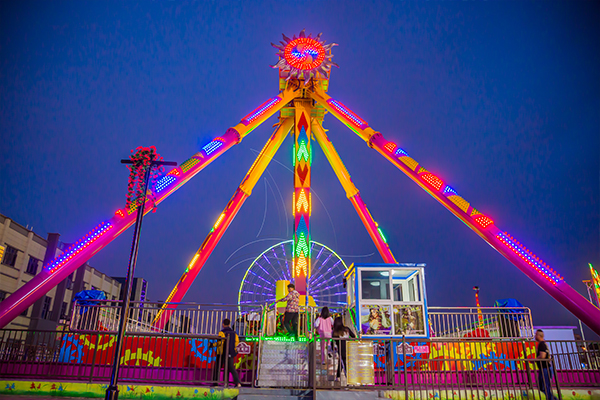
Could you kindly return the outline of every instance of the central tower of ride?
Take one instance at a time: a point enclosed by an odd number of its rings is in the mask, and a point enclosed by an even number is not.
[[[311,166],[312,158],[311,135],[311,121],[320,116],[322,121],[324,108],[319,114],[305,88],[308,84],[320,86],[323,90],[327,90],[330,69],[333,64],[331,50],[335,44],[326,44],[320,38],[321,34],[314,38],[310,35],[306,36],[303,29],[297,37],[289,38],[284,35],[281,45],[272,45],[278,49],[279,62],[272,67],[279,69],[280,83],[280,88],[284,88],[290,84],[296,86],[296,90],[304,92],[292,101],[292,108],[281,110],[282,117],[294,117],[293,165],[294,169],[293,218],[294,224],[293,249],[293,258],[291,275],[296,286],[296,290],[307,299],[309,294],[308,282],[311,275],[311,250],[310,219],[312,207],[311,184]]]

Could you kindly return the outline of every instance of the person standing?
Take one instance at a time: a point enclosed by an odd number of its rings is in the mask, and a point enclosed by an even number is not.
[[[287,285],[288,290],[288,294],[283,298],[275,302],[276,304],[283,301],[287,302],[284,317],[284,326],[287,332],[292,335],[298,340],[298,328],[299,306],[299,299],[300,295],[295,289],[295,285],[291,283]]]
[[[236,349],[239,343],[239,338],[236,332],[230,326],[231,323],[229,319],[224,319],[222,324],[224,328],[217,334],[225,340],[219,340],[217,351],[217,372],[225,365],[225,349],[224,344],[228,345],[226,363],[227,361],[227,370],[231,373],[236,387],[241,387],[241,382],[234,364],[234,359],[237,354]],[[229,379],[229,375],[224,378],[228,383]]]
[[[544,338],[544,330],[538,329],[535,335],[535,339],[537,343],[537,347],[536,358],[540,360],[536,362],[538,369],[538,384],[539,390],[545,394],[547,400],[554,400],[555,398],[552,391],[551,380],[553,376],[553,368],[551,364],[549,350]]]
[[[315,326],[319,335],[321,348],[321,361],[324,366],[326,363],[326,354],[325,350],[329,343],[328,339],[332,338],[332,334],[333,320],[330,315],[328,307],[323,307],[320,315],[315,322]]]
[[[334,321],[332,334],[333,338],[345,339],[352,338],[356,338],[356,335],[347,327],[343,323],[343,317],[337,316]],[[341,376],[342,364],[344,367],[342,368],[346,369],[346,361],[347,357],[346,346],[346,340],[338,340],[338,345],[340,360],[338,364],[337,375],[336,375],[339,380]]]

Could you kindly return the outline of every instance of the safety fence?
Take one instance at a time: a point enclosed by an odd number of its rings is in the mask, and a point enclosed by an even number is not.
[[[530,309],[526,307],[481,307],[477,308],[463,307],[428,307],[430,336],[437,339],[458,338],[484,338],[488,337],[502,339],[526,338],[532,339],[534,335],[533,323]]]
[[[340,389],[344,387],[373,390],[410,391],[424,396],[437,391],[446,393],[446,397],[466,398],[483,397],[485,391],[497,391],[498,397],[507,398],[526,391],[531,398],[538,398],[546,389],[545,383],[549,383],[557,396],[561,388],[600,388],[600,343],[577,341],[547,341],[552,356],[546,376],[539,367],[541,360],[536,359],[536,345],[534,341],[481,339],[477,340],[342,339],[283,341],[278,351],[261,358],[262,349],[272,348],[273,339],[241,337],[233,363],[242,383],[248,387],[275,381],[263,374],[286,373],[285,363],[294,362],[284,354],[301,351],[308,356],[307,379],[301,384],[291,375],[287,387]],[[98,332],[87,333],[43,331],[4,330],[0,332],[0,378],[74,380],[102,383],[108,382],[113,361],[116,338],[114,333]],[[120,381],[124,383],[171,383],[185,385],[226,385],[229,366],[225,362],[229,347],[225,339],[215,335],[148,333],[127,333],[120,358],[121,368]],[[259,366],[261,359],[268,360],[273,364],[269,369]],[[276,382],[288,381],[285,376],[279,375]]]
[[[240,336],[257,338],[261,336],[266,337],[285,332],[283,308],[276,308],[274,304],[261,305],[257,304],[234,305],[218,304],[131,302],[126,328],[126,332],[135,333],[151,332],[190,335],[204,334],[214,335],[221,331],[223,319],[229,319]],[[513,340],[517,338],[532,339],[534,332],[530,309],[524,307],[518,308],[484,307],[479,308],[457,307],[428,307],[430,337],[439,340],[445,340],[450,338],[473,339],[489,338]],[[70,330],[76,332],[117,332],[121,310],[121,301],[112,300],[87,300],[75,302],[69,326]],[[317,307],[301,306],[297,321],[298,337],[311,338],[314,323],[321,309]],[[354,329],[355,324],[351,316],[352,312],[343,306],[337,309],[330,308],[330,313],[333,317],[342,316],[345,325]],[[169,307],[170,315],[166,324],[159,329],[153,323],[160,311],[165,305]]]
[[[229,319],[240,336],[256,337],[260,336],[261,323],[263,316],[263,305],[234,305],[216,304],[174,303],[131,302],[126,327],[126,332],[133,333],[166,333],[186,335],[216,335],[222,328],[223,319]],[[121,301],[113,300],[86,300],[76,302],[73,308],[69,329],[75,332],[95,332],[99,331],[117,333],[121,311]],[[153,322],[164,305],[172,307],[168,321],[163,328],[159,329],[153,326]]]
[[[109,381],[114,358],[116,335],[109,333],[83,333],[44,331],[5,330],[0,332],[0,378],[71,380],[77,380],[93,383],[104,383]],[[229,366],[225,362],[229,353],[228,341],[222,337],[209,335],[176,335],[168,334],[137,333],[126,334],[120,359],[120,383],[168,383],[186,385],[225,385],[225,378]],[[243,384],[251,386],[256,378],[257,341],[243,344],[239,349],[241,354],[236,357],[237,371]]]
[[[519,398],[524,393],[528,393],[529,398],[540,398],[552,388],[555,396],[559,396],[560,388],[600,388],[600,359],[599,342],[551,341],[547,342],[553,357],[549,360],[536,359],[536,345],[534,341],[450,340],[422,340],[414,341],[406,339],[367,340],[353,339],[322,339],[314,340],[315,355],[313,359],[314,389],[327,388],[331,389],[347,387],[412,392],[414,398],[431,398],[430,393],[439,392],[441,397],[468,398],[485,398],[484,393],[495,392],[496,398]]]
[[[275,307],[275,304],[266,304],[264,308],[265,309],[264,326],[262,337],[271,337],[278,334],[286,335],[287,331],[285,327],[285,313],[282,308]],[[315,321],[319,316],[322,308],[314,306],[300,306],[298,315],[297,328],[298,337],[302,338],[311,339],[315,331]],[[346,326],[354,326],[353,322],[350,316],[349,310],[345,307],[341,307],[337,308],[329,307],[330,316],[333,318],[340,316]]]

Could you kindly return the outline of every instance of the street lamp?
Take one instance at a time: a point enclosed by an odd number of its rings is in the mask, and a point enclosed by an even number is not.
[[[144,214],[145,204],[148,186],[152,168],[165,165],[172,166],[176,166],[177,162],[159,161],[155,161],[153,154],[144,174],[144,178],[142,190],[142,199],[136,199],[138,205],[134,233],[125,285],[125,289],[122,301],[117,338],[114,356],[110,383],[106,391],[105,400],[118,400],[118,377],[120,365],[120,358],[129,310],[130,300],[130,294],[132,290],[133,278],[137,259],[142,222]],[[133,160],[128,159],[126,160],[121,160],[121,164],[134,164]],[[138,168],[145,168],[142,165]]]

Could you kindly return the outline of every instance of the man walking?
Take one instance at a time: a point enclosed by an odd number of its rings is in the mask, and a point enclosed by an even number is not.
[[[293,334],[297,341],[298,337],[298,333],[299,299],[300,295],[295,289],[295,285],[291,283],[287,285],[288,293],[285,297],[281,299],[276,301],[276,304],[283,301],[287,301],[284,317],[284,326],[288,334]]]
[[[555,398],[552,391],[551,380],[553,376],[553,368],[551,364],[549,351],[546,343],[544,339],[544,330],[538,329],[535,335],[535,339],[537,343],[537,347],[536,358],[541,360],[536,362],[538,367],[538,384],[539,390],[545,394],[547,400],[554,400]]]
[[[225,349],[224,344],[228,345],[227,358],[226,360],[227,364],[227,370],[231,373],[236,387],[241,387],[241,382],[234,364],[234,359],[237,354],[236,349],[239,343],[239,338],[235,331],[230,326],[231,323],[229,319],[224,319],[222,324],[224,328],[217,334],[225,340],[219,340],[217,351],[217,372],[225,365]],[[225,378],[226,382],[230,381],[228,374]]]

